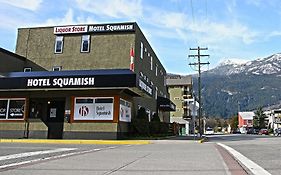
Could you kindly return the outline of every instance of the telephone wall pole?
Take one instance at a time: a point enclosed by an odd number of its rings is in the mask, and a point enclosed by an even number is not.
[[[198,61],[193,63],[188,64],[191,66],[198,66],[198,98],[199,108],[198,113],[199,127],[199,131],[200,137],[202,136],[203,132],[201,122],[202,115],[202,111],[201,94],[201,66],[203,65],[207,65],[211,63],[207,62],[201,62],[201,57],[209,57],[209,55],[204,55],[200,54],[200,51],[203,50],[208,50],[208,48],[200,48],[199,46],[196,48],[190,48],[190,50],[197,50],[197,55],[188,55],[188,57],[198,58]]]

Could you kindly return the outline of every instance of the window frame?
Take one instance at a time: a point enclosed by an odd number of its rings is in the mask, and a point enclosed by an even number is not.
[[[23,72],[32,72],[32,68],[30,67],[24,67]]]
[[[90,51],[90,47],[91,35],[82,35],[81,40],[81,45],[80,52],[83,53],[89,53]],[[88,42],[88,46],[86,51],[82,50],[84,49],[83,45],[85,40],[86,41]]]
[[[62,70],[62,66],[53,66],[52,69],[52,71],[61,71]],[[59,70],[54,70],[57,69]]]
[[[143,55],[144,49],[143,50],[144,46],[142,42],[140,44],[140,58],[143,59]]]
[[[55,41],[55,49],[54,53],[58,54],[63,53],[63,49],[64,41],[63,43],[64,37],[62,36],[56,36]],[[58,46],[58,42],[62,42],[61,43],[60,51],[56,50],[59,48],[57,48]]]

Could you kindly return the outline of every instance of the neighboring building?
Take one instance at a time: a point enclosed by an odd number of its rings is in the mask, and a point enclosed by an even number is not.
[[[278,128],[281,128],[281,109],[273,109],[275,110],[267,111],[264,112],[266,116],[266,121],[268,121],[267,129],[268,128],[272,128],[274,130]]]
[[[0,68],[0,75],[4,73],[13,72],[21,72],[38,71],[42,71],[46,70],[42,67],[38,65],[22,56],[16,54],[2,48],[0,48],[0,63],[1,61]]]
[[[171,101],[176,105],[176,111],[170,113],[171,118],[170,122],[172,123],[174,122],[178,123],[183,126],[181,127],[186,129],[184,133],[188,134],[191,127],[189,126],[189,122],[192,118],[191,113],[191,105],[188,103],[193,102],[192,89],[192,76],[168,75],[166,79],[166,82],[170,96]]]
[[[10,73],[0,78],[0,104],[3,109],[0,121],[1,137],[19,137],[24,133],[31,138],[60,138],[111,139],[121,138],[129,132],[129,125],[131,118],[136,116],[139,107],[144,107],[151,118],[154,113],[158,113],[161,120],[168,123],[170,119],[168,111],[173,109],[172,103],[167,99],[169,96],[165,83],[166,72],[147,40],[136,23],[120,23],[116,24],[80,25],[51,27],[25,28],[18,29],[16,52],[23,59],[27,58],[47,71],[38,72],[34,71],[30,72],[16,72],[26,66],[19,66],[18,70],[11,69]],[[4,58],[5,63],[11,61]],[[162,99],[159,103],[159,98],[164,99],[164,105]]]
[[[254,112],[239,112],[238,115],[238,128],[239,128],[241,133],[246,133],[248,128],[252,128],[253,126],[253,119],[255,115]]]

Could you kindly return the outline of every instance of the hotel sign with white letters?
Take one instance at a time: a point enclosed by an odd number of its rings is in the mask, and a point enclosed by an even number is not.
[[[75,78],[70,77],[66,78],[33,78],[27,79],[27,82],[26,87],[59,87],[59,88],[75,86],[94,86],[95,82],[95,78],[93,77],[83,77]]]
[[[98,25],[90,25],[88,29],[89,32],[101,33],[102,32],[128,32],[132,31],[131,32],[135,31],[134,24],[132,23],[129,23],[125,24],[114,24]]]

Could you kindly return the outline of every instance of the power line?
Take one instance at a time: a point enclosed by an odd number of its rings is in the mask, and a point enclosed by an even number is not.
[[[200,48],[199,46],[196,48],[191,48],[189,49],[190,51],[197,50],[197,54],[193,55],[188,55],[189,59],[190,57],[197,58],[198,60],[198,61],[193,63],[189,63],[190,66],[198,66],[198,98],[199,108],[198,112],[199,126],[199,131],[200,137],[201,137],[203,133],[202,131],[201,120],[202,114],[201,93],[201,66],[204,65],[208,65],[211,63],[207,62],[201,62],[201,57],[209,57],[209,55],[205,55],[200,53],[201,50],[208,50],[208,48]]]

